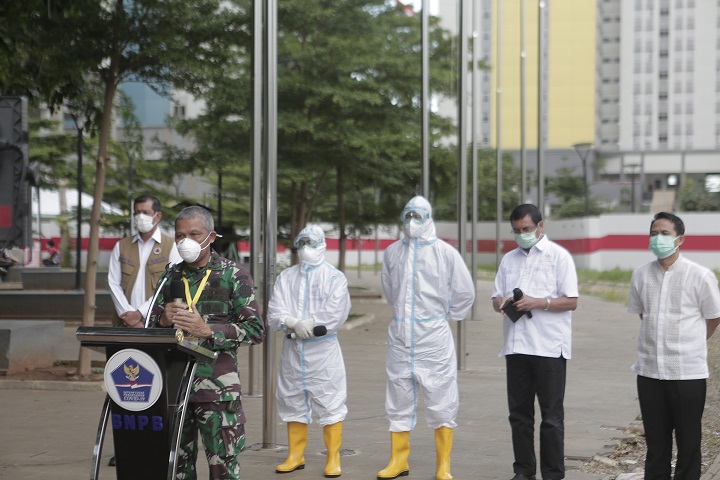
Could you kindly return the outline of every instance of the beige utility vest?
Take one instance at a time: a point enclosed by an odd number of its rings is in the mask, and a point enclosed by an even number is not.
[[[172,238],[163,234],[161,237],[161,243],[154,246],[148,258],[145,268],[145,299],[150,298],[154,293],[155,288],[161,275],[166,269],[174,242]],[[122,275],[121,285],[128,301],[131,299],[132,291],[138,275],[140,262],[138,245],[133,240],[134,237],[126,237],[120,240],[119,249],[119,258]],[[122,320],[116,316],[113,323],[116,326],[123,326]],[[143,316],[147,312],[142,312]]]

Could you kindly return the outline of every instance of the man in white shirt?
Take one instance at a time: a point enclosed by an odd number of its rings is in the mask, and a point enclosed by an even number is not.
[[[143,195],[134,200],[134,219],[138,233],[133,237],[123,238],[114,246],[109,263],[108,282],[117,317],[113,322],[114,326],[144,327],[146,314],[159,277],[165,270],[168,263],[176,264],[182,261],[173,238],[161,233],[159,226],[162,215],[160,202],[155,196]]]
[[[650,250],[658,259],[639,267],[633,272],[630,288],[628,311],[639,315],[641,322],[637,345],[637,359],[632,368],[637,375],[637,387],[647,446],[645,480],[666,479],[671,478],[672,443],[674,430],[677,446],[677,459],[674,480],[700,479],[701,470],[701,421],[704,409],[708,371],[706,342],[714,332],[720,322],[720,293],[717,279],[712,271],[682,257],[678,249],[685,241],[685,227],[683,221],[673,213],[661,212],[654,216],[650,229]]]
[[[530,204],[521,204],[510,213],[510,223],[518,248],[507,253],[501,261],[496,275],[492,301],[494,309],[503,314],[504,345],[499,355],[506,358],[507,391],[514,456],[513,470],[515,475],[511,480],[535,480],[537,465],[534,444],[534,403],[537,396],[542,418],[540,429],[540,471],[544,480],[558,480],[564,478],[564,398],[566,375],[566,360],[571,358],[571,312],[576,309],[578,295],[577,276],[573,260],[568,251],[548,239],[544,232],[544,224],[539,208]],[[521,316],[514,321],[506,304],[509,300]],[[516,289],[522,292],[514,296]]]

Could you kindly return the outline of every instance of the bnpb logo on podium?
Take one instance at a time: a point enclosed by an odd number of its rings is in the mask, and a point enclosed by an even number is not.
[[[134,349],[125,349],[116,353],[107,361],[104,373],[104,383],[108,394],[115,403],[122,408],[131,411],[143,411],[154,405],[159,398],[162,390],[162,377],[160,369],[154,359],[142,351]]]

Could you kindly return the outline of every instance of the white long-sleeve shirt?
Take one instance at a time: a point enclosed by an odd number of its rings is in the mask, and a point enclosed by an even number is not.
[[[122,285],[122,272],[119,259],[120,253],[120,241],[116,243],[111,254],[108,270],[108,283],[116,313],[120,316],[126,312],[139,310],[145,319],[150,303],[151,298],[146,298],[145,283],[145,274],[147,261],[155,246],[160,244],[162,240],[162,233],[158,227],[150,239],[145,243],[138,233],[133,239],[133,243],[137,245],[139,250],[139,264],[137,277],[132,290],[131,298],[127,300]],[[178,264],[182,260],[174,243],[168,261],[173,264]]]

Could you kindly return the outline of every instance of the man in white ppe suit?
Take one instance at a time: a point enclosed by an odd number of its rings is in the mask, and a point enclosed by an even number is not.
[[[393,310],[393,317],[388,329],[386,411],[391,433],[391,456],[388,466],[377,474],[378,479],[395,478],[409,474],[409,433],[415,426],[418,397],[422,396],[426,409],[427,425],[435,430],[436,458],[436,480],[452,479],[450,463],[453,436],[459,404],[455,347],[449,320],[462,320],[471,308],[475,297],[474,286],[465,262],[454,247],[437,238],[430,204],[423,196],[416,196],[408,202],[401,215],[404,226],[404,237],[387,248],[384,253],[382,273],[382,280],[385,296]]]
[[[307,431],[313,415],[323,427],[324,439],[327,450],[325,476],[329,478],[339,477],[341,473],[339,450],[342,440],[342,422],[347,414],[346,401],[346,376],[343,358],[337,334],[347,318],[351,305],[346,278],[343,273],[325,261],[325,235],[318,225],[309,225],[295,238],[294,245],[298,252],[300,263],[281,272],[277,279],[268,308],[268,321],[271,328],[290,332],[284,337],[278,376],[277,405],[280,418],[287,423],[288,437],[288,458],[275,468],[277,473],[287,473],[305,467],[304,453],[307,442]],[[318,332],[318,327],[325,327],[327,333]]]

